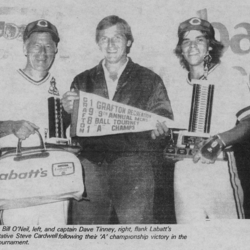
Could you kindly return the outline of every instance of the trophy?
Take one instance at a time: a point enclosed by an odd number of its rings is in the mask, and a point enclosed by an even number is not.
[[[212,112],[214,91],[214,85],[209,83],[209,81],[199,80],[192,80],[193,90],[192,96],[190,113],[189,126],[188,130],[171,129],[170,138],[164,151],[164,155],[168,158],[179,160],[186,158],[193,158],[193,150],[195,143],[200,140],[206,139],[210,137],[210,132]]]
[[[56,87],[56,82],[54,77],[53,76],[50,82],[50,87],[48,92],[54,96],[49,97],[48,100],[48,131],[45,132],[45,141],[51,143],[59,144],[68,145],[69,141],[66,137],[63,122],[63,109],[61,101],[59,97],[59,93],[57,88]]]

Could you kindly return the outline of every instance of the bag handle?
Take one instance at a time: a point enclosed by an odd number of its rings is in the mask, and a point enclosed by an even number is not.
[[[29,154],[22,155],[22,139],[18,139],[18,141],[16,151],[16,157],[14,157],[15,162],[16,161],[19,161],[34,158],[44,158],[49,156],[49,154],[46,150],[46,147],[43,141],[43,139],[39,131],[37,130],[35,130],[35,131],[39,138],[40,142],[40,146],[37,148],[40,149],[40,152],[36,153],[32,152]]]

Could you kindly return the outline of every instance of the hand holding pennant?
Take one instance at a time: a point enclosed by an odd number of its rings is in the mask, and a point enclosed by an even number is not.
[[[107,99],[94,94],[79,91],[79,100],[75,100],[73,109],[72,118],[71,136],[77,136],[81,137],[90,136],[99,136],[113,134],[139,132],[153,130],[156,132],[154,135],[158,137],[156,130],[158,125],[158,132],[164,131],[164,126],[168,128],[174,128],[174,122],[167,118],[155,114]],[[159,125],[161,123],[165,123],[166,125]]]

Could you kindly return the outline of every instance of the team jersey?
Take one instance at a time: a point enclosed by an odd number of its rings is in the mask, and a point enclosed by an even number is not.
[[[39,127],[39,131],[43,138],[45,139],[45,134],[48,133],[48,97],[55,97],[59,98],[68,90],[68,86],[63,88],[62,84],[58,84],[53,76],[49,73],[42,79],[39,81],[35,81],[28,76],[21,70],[18,70],[7,76],[1,78],[1,89],[0,93],[1,107],[1,121],[11,120],[15,121],[20,120],[25,120],[35,124]],[[4,137],[0,138],[0,147],[12,147],[17,145],[17,137],[12,134]],[[23,142],[23,146],[35,146],[39,144],[39,140],[36,135],[32,135]],[[49,139],[46,139],[49,143]]]
[[[224,64],[220,64],[212,68],[207,78],[210,84],[214,84],[214,92],[212,113],[210,134],[214,135],[218,133],[224,132],[234,127],[237,119],[240,120],[250,114],[250,93],[247,84],[243,82],[243,80],[236,70],[227,68]],[[191,105],[193,86],[190,80],[185,81],[181,80],[177,80],[169,86],[168,91],[174,115],[174,120],[177,128],[188,129]]]
[[[206,219],[231,219],[244,218],[243,199],[243,192],[238,174],[233,151],[230,148],[227,153],[227,160],[219,160],[212,164],[201,163],[203,162],[194,163],[191,159],[187,158],[181,161],[175,163],[174,185],[175,199],[175,208],[177,223],[191,223],[197,221],[203,221]],[[224,132],[231,129],[236,125],[236,121],[239,121],[250,114],[250,93],[247,85],[240,76],[237,71],[228,68],[222,64],[220,64],[211,69],[207,78],[209,84],[214,84],[214,90],[210,131],[211,135]],[[177,81],[172,84],[168,90],[174,114],[174,119],[177,128],[188,129],[193,89],[192,83],[188,78],[187,81]]]

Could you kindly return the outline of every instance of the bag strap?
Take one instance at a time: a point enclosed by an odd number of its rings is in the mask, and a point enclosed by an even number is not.
[[[14,157],[14,161],[18,161],[30,159],[39,158],[44,158],[49,156],[49,154],[46,150],[46,148],[41,135],[39,131],[37,130],[35,130],[35,131],[39,138],[40,142],[40,146],[36,148],[38,149],[34,152],[34,147],[31,152],[22,152],[22,139],[18,139],[18,141],[16,151],[16,157]],[[38,150],[38,153],[37,151]]]
[[[38,147],[42,148],[40,149],[46,151],[46,148],[41,135],[39,131],[37,130],[35,130],[35,132],[38,136],[40,141],[40,146]],[[18,141],[17,145],[16,152],[17,155],[22,153],[21,150],[22,146],[22,142],[23,140],[19,138]]]

